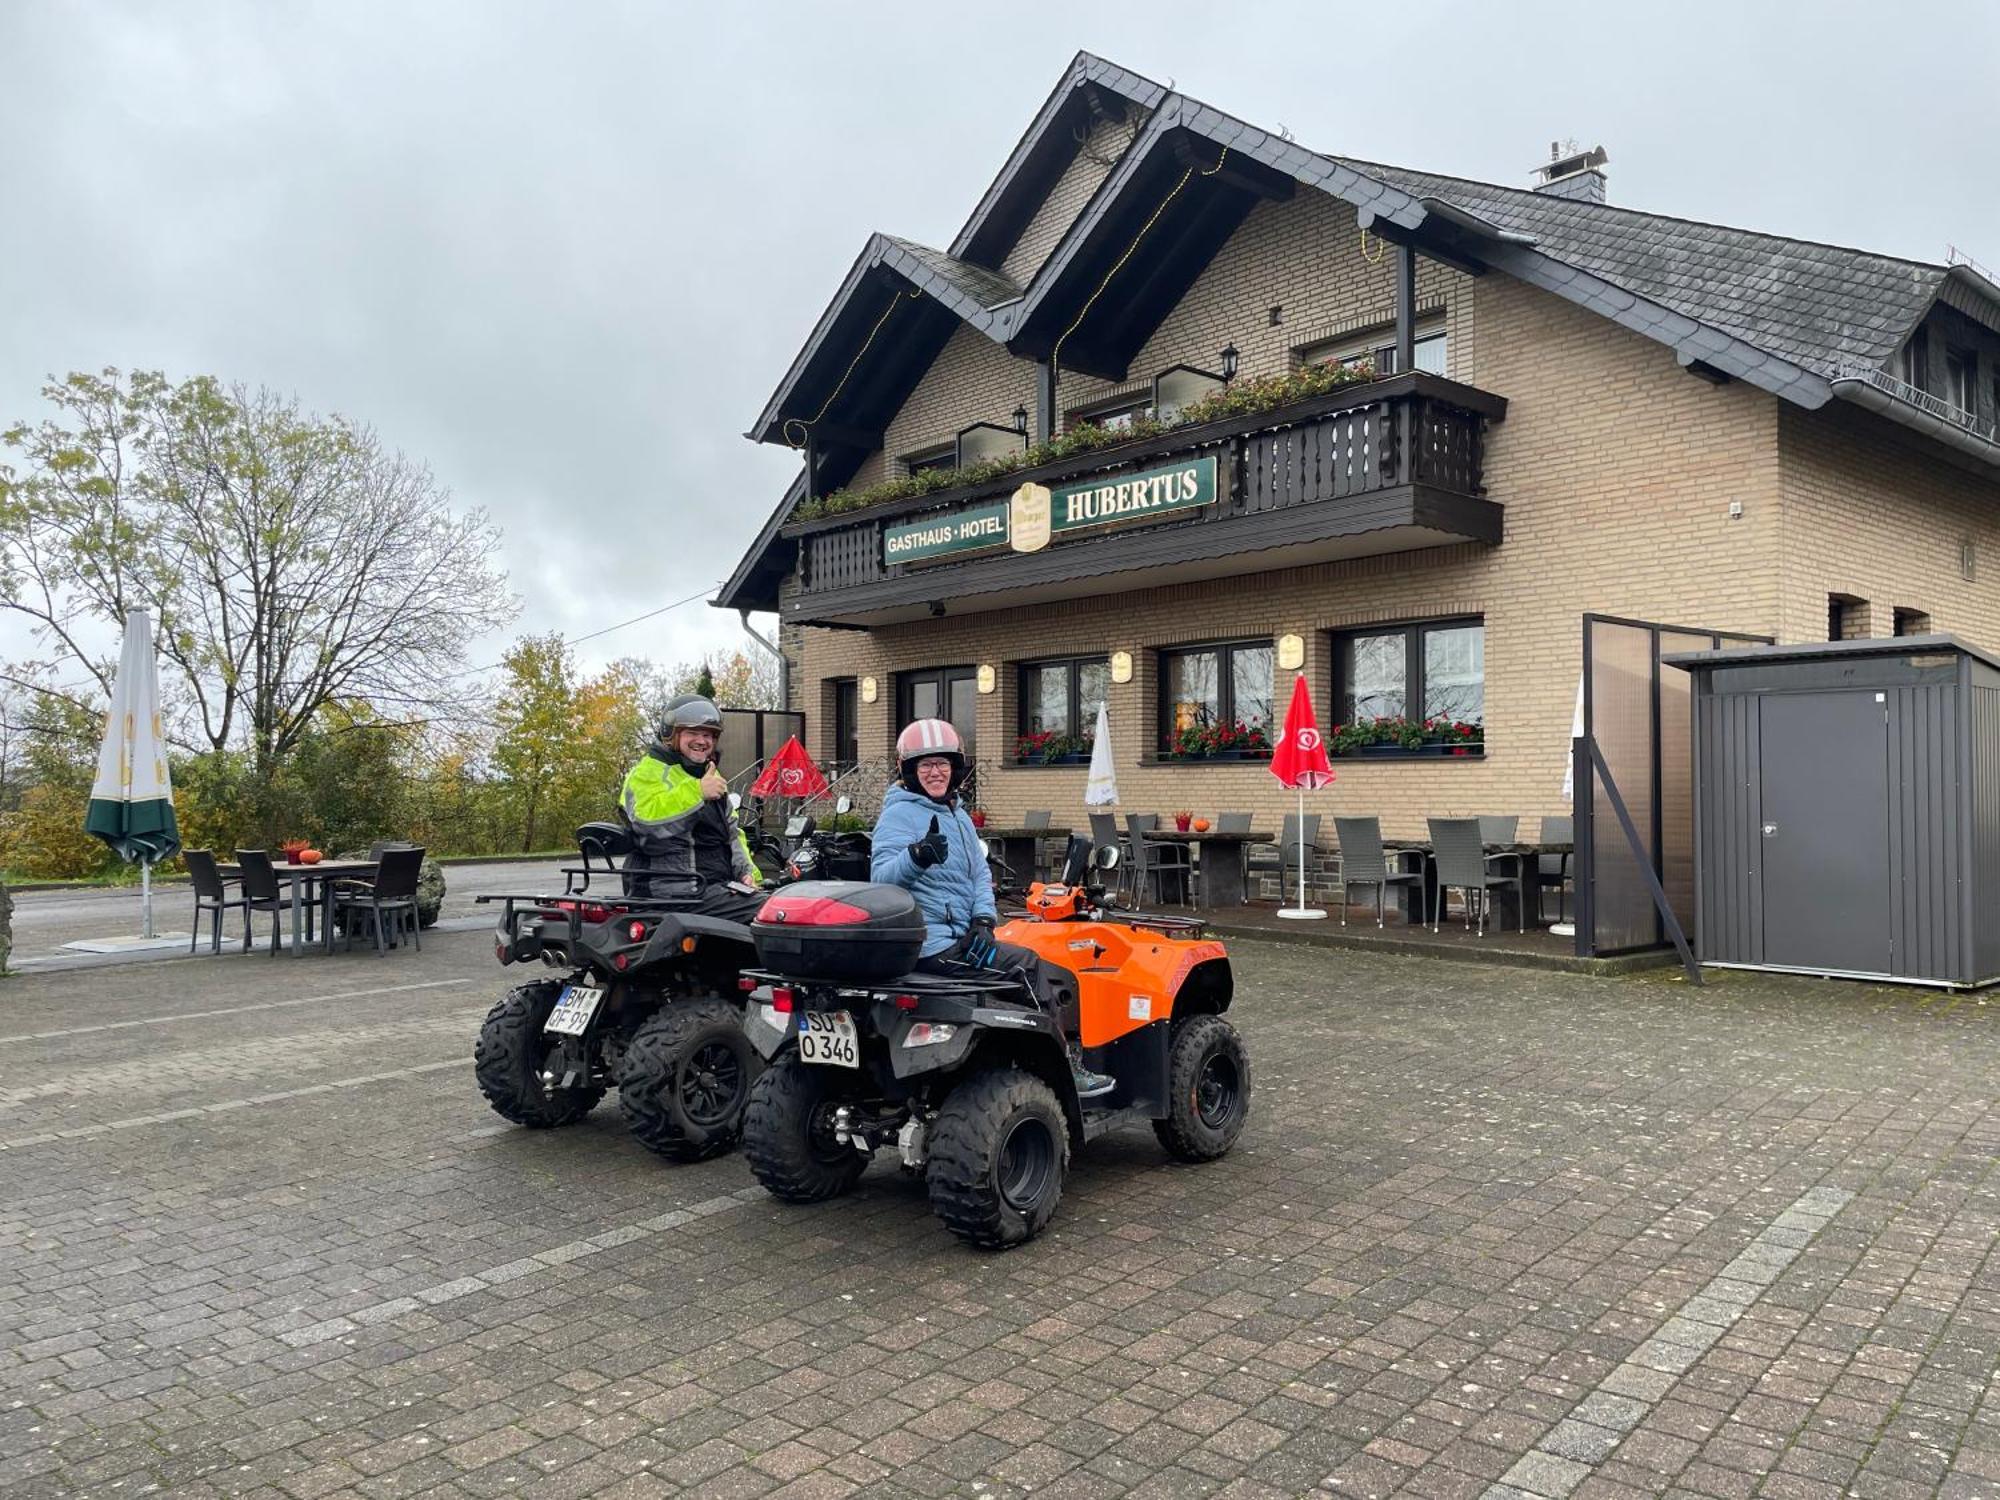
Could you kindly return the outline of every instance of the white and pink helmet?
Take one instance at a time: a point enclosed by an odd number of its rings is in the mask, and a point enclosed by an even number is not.
[[[895,749],[901,780],[910,789],[919,790],[915,777],[916,764],[924,759],[940,755],[949,759],[953,767],[952,788],[955,792],[967,769],[961,738],[950,721],[936,718],[917,719],[903,729],[897,738]]]

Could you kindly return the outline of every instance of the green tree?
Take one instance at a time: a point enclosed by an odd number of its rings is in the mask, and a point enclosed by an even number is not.
[[[505,678],[497,711],[493,759],[518,814],[522,852],[534,851],[542,815],[562,776],[564,759],[579,737],[580,723],[573,659],[560,634],[523,637],[502,657]]]
[[[156,372],[73,374],[43,389],[54,416],[0,431],[0,451],[10,451],[19,467],[0,462],[0,608],[26,621],[48,655],[41,665],[109,692],[114,664],[90,650],[91,621],[117,629],[134,606],[154,612],[171,736],[186,749],[247,750],[258,773],[268,778],[330,703],[361,698],[400,716],[437,716],[458,711],[466,646],[511,616],[514,606],[495,562],[497,537],[481,512],[454,513],[448,493],[423,466],[387,448],[371,430],[347,419],[305,413],[293,400],[200,377],[175,385]],[[48,679],[16,664],[4,675],[46,689]],[[93,696],[70,689],[68,701],[89,708]]]
[[[716,685],[708,662],[704,659],[692,691],[696,694],[712,701],[716,698]]]

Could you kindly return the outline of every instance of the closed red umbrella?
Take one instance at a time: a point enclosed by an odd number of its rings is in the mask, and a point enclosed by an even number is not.
[[[822,794],[828,789],[828,782],[795,735],[790,737],[771,759],[750,789],[753,795],[764,797],[808,798]]]
[[[1304,790],[1324,788],[1335,780],[1323,738],[1319,730],[1305,677],[1301,673],[1295,680],[1294,690],[1270,769],[1282,784],[1299,792],[1299,894],[1297,907],[1281,909],[1279,916],[1297,919],[1317,919],[1326,917],[1325,911],[1305,907],[1305,859]]]

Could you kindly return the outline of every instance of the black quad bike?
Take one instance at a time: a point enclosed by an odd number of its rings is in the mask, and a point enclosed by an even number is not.
[[[755,958],[750,929],[696,910],[694,881],[686,894],[667,898],[627,896],[617,861],[632,850],[630,834],[617,824],[595,823],[577,830],[582,866],[566,868],[563,895],[481,895],[476,900],[503,904],[494,939],[500,963],[541,963],[551,975],[519,984],[491,1008],[474,1051],[477,1081],[494,1111],[515,1123],[540,1130],[583,1120],[615,1083],[626,1122],[642,1144],[672,1161],[695,1161],[718,1155],[736,1143],[751,1085],[763,1065],[743,1033],[738,973]]]
[[[1117,1081],[1110,1095],[1080,1099],[1057,1020],[1014,975],[975,970],[962,977],[911,973],[924,936],[923,918],[900,887],[854,882],[801,882],[775,894],[753,924],[759,964],[740,981],[752,992],[744,1028],[768,1066],[753,1086],[745,1127],[744,1153],[760,1183],[782,1201],[813,1203],[850,1190],[878,1149],[894,1148],[906,1169],[924,1174],[932,1209],[953,1233],[975,1246],[1000,1249],[1034,1237],[1055,1214],[1072,1150],[1112,1130],[1148,1122],[1169,1154],[1183,1161],[1209,1161],[1229,1151],[1247,1122],[1252,1074],[1243,1043],[1226,1017],[1234,987],[1226,950],[1190,918],[1112,913],[1108,894],[1089,880],[1091,843],[1072,839],[1060,880],[1030,888],[1025,918],[1004,923],[995,935],[1070,971],[1076,976],[1085,1060]],[[1117,851],[1098,850],[1097,869],[1116,868]]]

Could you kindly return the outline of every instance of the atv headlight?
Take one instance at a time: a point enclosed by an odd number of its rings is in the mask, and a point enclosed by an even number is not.
[[[954,1037],[957,1028],[954,1024],[918,1021],[912,1024],[905,1036],[902,1045],[906,1048],[916,1048],[947,1043]]]

